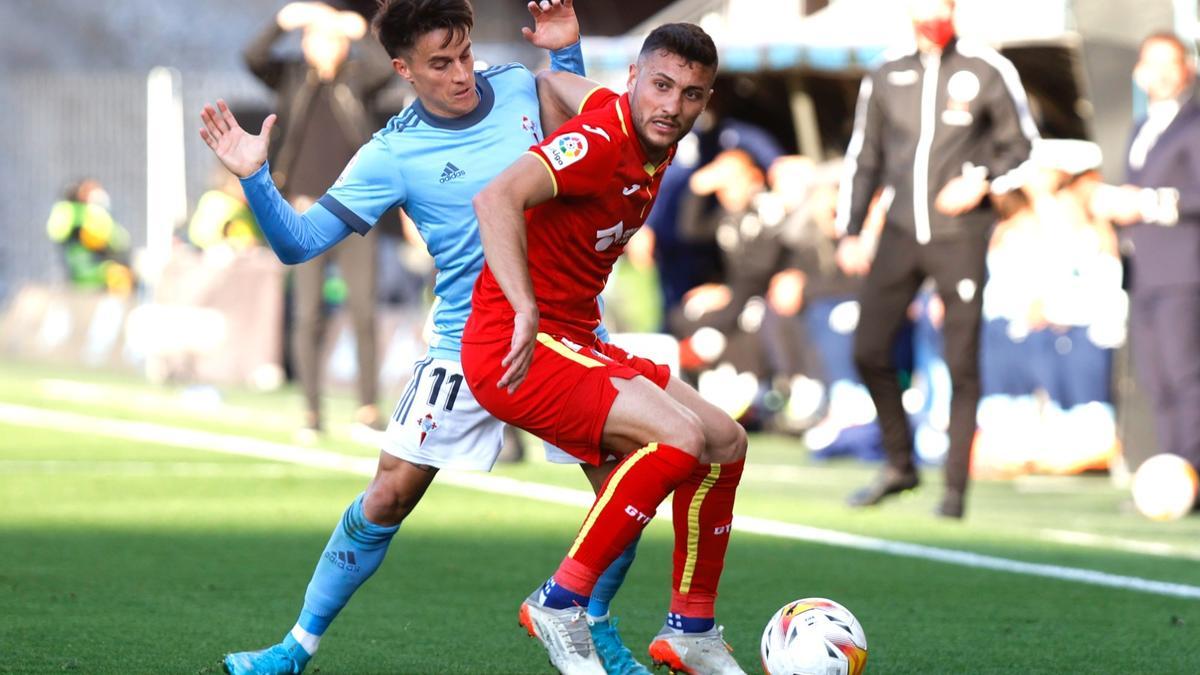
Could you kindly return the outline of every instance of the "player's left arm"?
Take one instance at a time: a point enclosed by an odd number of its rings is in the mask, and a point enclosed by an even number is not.
[[[995,75],[992,84],[985,93],[991,124],[991,153],[984,163],[992,180],[1015,169],[1029,158],[1033,141],[1040,136],[1031,113],[1027,97],[1016,68],[1008,60],[998,56],[991,65]]]
[[[527,261],[527,248],[525,210],[552,199],[556,191],[555,181],[539,158],[531,153],[525,153],[512,165],[489,183],[473,200],[486,261],[515,313],[512,346],[501,364],[508,369],[498,382],[497,387],[506,387],[511,394],[524,379],[532,360],[539,315]]]
[[[568,120],[580,113],[590,95],[602,88],[597,82],[572,73],[557,71],[541,71],[536,76],[542,130],[547,134],[551,134]]]
[[[578,20],[573,7],[573,0],[541,0],[537,2],[528,2],[527,7],[535,22],[534,28],[522,27],[522,36],[534,46],[551,51],[553,61],[558,51],[570,51],[559,58],[579,57],[577,72],[574,68],[565,68],[582,74],[582,54],[579,50],[580,32]]]
[[[1008,180],[1005,176],[1023,163],[1030,155],[1033,140],[1038,137],[1038,131],[1030,112],[1026,95],[1015,67],[1003,57],[998,55],[987,61],[991,76],[982,85],[983,97],[990,119],[990,148],[982,158],[982,165],[965,164],[961,174],[953,179],[939,192],[935,204],[940,212],[950,215],[959,215],[975,208],[985,197],[996,179]]]

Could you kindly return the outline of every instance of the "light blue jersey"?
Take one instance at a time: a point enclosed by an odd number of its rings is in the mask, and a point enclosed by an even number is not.
[[[352,232],[366,234],[386,211],[400,205],[415,223],[438,270],[435,285],[434,329],[430,347],[430,356],[458,360],[462,330],[470,311],[472,290],[484,260],[472,199],[482,188],[543,137],[534,75],[520,64],[506,64],[475,73],[480,104],[467,116],[446,119],[429,112],[419,100],[394,117],[359,150],[330,190],[301,216],[283,201],[273,183],[267,166],[241,181],[248,200],[270,244],[284,263],[296,263],[315,257]],[[578,44],[551,54],[552,68],[583,74],[582,57]]]
[[[542,136],[534,76],[520,64],[500,65],[475,74],[481,102],[471,114],[453,119],[439,117],[425,109],[419,100],[393,119],[362,147],[332,188],[317,202],[353,229],[363,234],[390,208],[400,204],[416,225],[438,270],[434,290],[436,298],[431,354],[436,358],[457,358],[462,330],[470,311],[472,290],[484,260],[472,198]]]

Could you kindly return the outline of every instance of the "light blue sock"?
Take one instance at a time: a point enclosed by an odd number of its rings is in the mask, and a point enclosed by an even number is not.
[[[310,655],[314,653],[320,638],[356,590],[377,570],[384,558],[389,544],[400,525],[388,527],[380,526],[368,521],[363,512],[364,495],[360,494],[346,510],[323,552],[306,591],[303,609],[291,634]]]
[[[603,618],[608,615],[610,603],[623,583],[627,573],[635,557],[637,545],[640,538],[640,533],[597,580],[588,603],[588,615],[594,618]]]

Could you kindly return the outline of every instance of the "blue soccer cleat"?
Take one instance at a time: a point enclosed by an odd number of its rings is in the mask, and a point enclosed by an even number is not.
[[[226,654],[223,662],[224,671],[230,675],[297,675],[303,672],[311,657],[290,633],[284,637],[283,642],[262,650]]]
[[[589,626],[595,648],[603,663],[607,675],[651,675],[651,671],[636,660],[630,650],[624,645],[616,628],[617,618],[603,621],[593,621],[589,616]]]

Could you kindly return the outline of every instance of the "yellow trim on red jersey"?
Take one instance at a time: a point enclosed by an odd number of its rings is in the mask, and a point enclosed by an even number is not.
[[[554,190],[553,193],[554,198],[558,195],[559,189],[556,176],[551,166],[544,156],[540,152],[536,152],[532,150],[528,150],[527,152],[539,160],[549,173],[552,181]]]
[[[616,109],[617,114],[623,131],[627,137],[630,135],[625,121],[621,104],[621,99],[618,97],[614,104]]]
[[[637,451],[626,460],[622,462],[610,477],[606,486],[589,513],[574,543],[568,553],[568,557],[573,557],[597,519],[599,514],[611,499],[614,492],[626,473],[638,462],[652,452],[657,451],[658,443],[651,443]]]
[[[688,511],[687,522],[688,526],[687,537],[687,554],[678,591],[686,594],[690,588],[698,556],[699,540],[699,515],[704,499],[719,477],[721,470],[721,464],[710,464],[710,470],[694,494]]]
[[[548,334],[539,332],[537,335],[537,341],[560,355],[565,357],[588,368],[602,367],[606,365],[599,361],[592,359],[573,350],[564,344],[556,340]]]
[[[601,90],[605,88],[605,87],[599,85],[589,91],[583,98],[580,103],[577,110],[577,115],[582,113],[588,101],[596,92]]]

